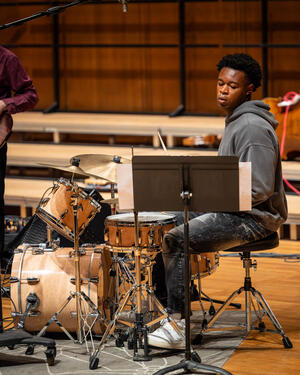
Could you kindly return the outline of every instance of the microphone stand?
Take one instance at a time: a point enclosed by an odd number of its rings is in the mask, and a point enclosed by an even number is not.
[[[66,5],[56,6],[52,7],[44,11],[41,11],[34,14],[25,18],[14,21],[6,24],[0,25],[0,30],[2,30],[11,27],[21,25],[24,23],[40,17],[54,15],[62,12],[67,8],[77,5],[81,3],[87,2],[90,0],[76,0]]]

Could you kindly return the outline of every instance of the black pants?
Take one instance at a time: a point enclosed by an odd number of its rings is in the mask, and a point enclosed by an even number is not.
[[[244,213],[202,213],[196,216],[193,212],[190,217],[189,226],[189,244],[192,253],[214,252],[231,248],[242,244],[261,239],[272,233],[256,221],[251,215]],[[163,257],[165,269],[168,300],[168,308],[171,313],[179,313],[184,314],[184,225],[181,224],[171,230],[164,236],[163,245]],[[180,213],[177,217],[177,224],[183,223],[183,217]]]
[[[5,178],[6,169],[7,155],[7,145],[5,144],[0,150],[0,255],[1,259],[3,257],[4,245],[4,235],[5,231],[4,224],[4,200]]]

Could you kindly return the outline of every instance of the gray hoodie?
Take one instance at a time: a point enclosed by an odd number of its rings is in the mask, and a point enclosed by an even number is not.
[[[278,124],[272,113],[269,112],[270,106],[260,101],[253,101],[245,102],[238,106],[231,115],[226,118],[224,134],[219,149],[218,154],[222,156],[227,155],[231,155],[238,156],[240,161],[244,162],[247,161],[252,163],[252,210],[247,212],[252,215],[266,228],[272,231],[276,231],[279,227],[287,218],[287,205],[282,178],[282,171],[280,154],[277,137],[275,130]]]

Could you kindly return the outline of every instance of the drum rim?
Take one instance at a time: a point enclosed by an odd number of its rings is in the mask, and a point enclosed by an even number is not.
[[[51,227],[64,236],[65,236],[72,241],[74,240],[74,235],[70,228],[67,227],[59,222],[54,216],[50,214],[42,208],[39,207],[36,211],[36,214],[47,224],[51,225]],[[83,228],[79,233],[79,235],[82,234]]]
[[[140,212],[137,214],[142,216],[141,217],[142,218],[146,216],[150,218],[152,215],[153,219],[155,217],[157,218],[153,220],[138,220],[139,225],[146,226],[166,224],[176,222],[176,216],[172,214],[159,213],[155,212],[149,212],[151,211],[147,212]],[[133,213],[120,213],[122,214],[111,215],[106,217],[105,220],[105,224],[114,223],[115,223],[120,226],[133,226],[134,224],[134,218]],[[127,221],[123,220],[116,220],[117,217],[121,218],[121,216],[125,218],[126,217],[127,217]],[[130,216],[130,221],[128,221],[128,216]],[[137,218],[139,219],[140,217],[140,216]]]

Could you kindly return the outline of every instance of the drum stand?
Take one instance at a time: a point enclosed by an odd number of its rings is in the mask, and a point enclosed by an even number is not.
[[[73,211],[74,221],[74,255],[75,277],[75,292],[71,291],[66,300],[59,309],[48,321],[38,334],[37,336],[42,336],[52,322],[55,322],[68,337],[76,343],[81,343],[86,342],[88,335],[92,338],[91,332],[96,322],[99,317],[104,320],[103,316],[91,299],[83,292],[81,291],[80,262],[79,238],[78,221],[79,197],[77,185],[74,185],[75,189],[74,193],[71,197],[71,203]],[[57,318],[59,315],[73,298],[75,298],[76,308],[76,331],[77,339],[76,341]],[[89,312],[84,313],[82,307],[83,301],[89,306]],[[92,317],[93,321],[89,323],[85,320],[88,316]],[[33,347],[27,349],[28,354],[33,354]]]
[[[167,311],[155,296],[151,286],[142,285],[141,280],[141,255],[142,249],[138,242],[139,235],[138,234],[138,213],[135,209],[134,214],[135,242],[134,254],[135,258],[135,278],[129,270],[127,266],[121,261],[118,262],[121,270],[127,277],[132,286],[121,299],[119,306],[115,313],[113,318],[108,325],[106,330],[104,333],[97,350],[91,355],[90,359],[89,368],[93,370],[98,367],[100,352],[104,345],[107,339],[109,339],[115,330],[117,321],[132,328],[132,338],[130,342],[130,347],[134,350],[133,361],[149,361],[153,359],[149,355],[147,335],[148,328],[166,318],[170,319],[170,323],[177,332],[181,334],[180,330],[173,319],[170,318]],[[150,299],[150,306],[155,306],[161,315],[155,319],[145,324],[142,309],[142,300],[143,288]],[[125,308],[129,300],[136,300],[137,310],[135,317],[135,322],[131,323],[120,319],[120,314]],[[138,349],[143,349],[143,354],[138,354]]]

